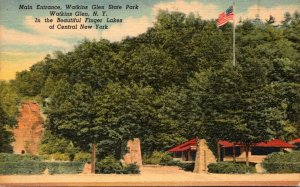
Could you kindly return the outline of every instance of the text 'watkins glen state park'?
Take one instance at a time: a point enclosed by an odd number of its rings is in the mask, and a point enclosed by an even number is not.
[[[59,29],[79,29],[83,30],[88,29],[107,29],[114,24],[116,24],[124,22],[125,15],[130,15],[133,13],[137,12],[140,8],[138,4],[115,4],[103,5],[99,4],[85,5],[78,5],[66,4],[65,6],[55,5],[28,4],[20,4],[18,9],[24,11],[38,10],[45,12],[45,15],[42,17],[35,17],[33,21],[36,24],[46,23],[47,27],[52,30]]]

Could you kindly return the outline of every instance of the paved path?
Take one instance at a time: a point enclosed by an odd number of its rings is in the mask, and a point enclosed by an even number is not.
[[[143,167],[141,170],[141,174],[137,175],[96,174],[60,175],[43,175],[23,176],[19,175],[13,176],[0,176],[0,187],[3,186],[300,186],[300,174],[197,174],[180,170],[176,167],[160,167],[156,168],[150,167]]]

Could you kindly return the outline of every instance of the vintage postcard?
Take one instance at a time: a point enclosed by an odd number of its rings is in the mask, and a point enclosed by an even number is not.
[[[296,186],[300,184],[300,0],[83,0],[0,0],[0,186]]]

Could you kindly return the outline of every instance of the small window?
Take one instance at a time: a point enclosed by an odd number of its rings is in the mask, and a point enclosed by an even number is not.
[[[233,147],[228,147],[230,148],[225,148],[225,156],[233,156]],[[235,155],[238,156],[241,154],[241,150],[239,146],[238,148],[236,145],[235,150]]]

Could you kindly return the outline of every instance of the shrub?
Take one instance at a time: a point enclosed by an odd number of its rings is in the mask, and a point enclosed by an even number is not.
[[[173,159],[171,155],[167,154],[163,155],[163,156],[160,161],[159,164],[162,165],[169,165],[169,163],[172,163]]]
[[[149,156],[144,156],[143,160],[144,164],[152,164],[156,165],[160,164],[163,158],[167,156],[165,155],[168,155],[168,153],[155,151]]]
[[[140,173],[139,166],[136,164],[130,164],[126,166],[121,170],[120,174],[121,173],[126,174],[138,174]]]
[[[78,152],[80,153],[76,153],[75,156],[74,161],[89,162],[91,161],[91,154],[90,153],[82,152]]]
[[[101,160],[100,162],[96,163],[96,173],[106,173],[104,174],[113,173],[121,173],[119,172],[123,169],[122,168],[121,162],[117,161],[113,156],[108,156]]]
[[[35,174],[42,174],[46,168],[46,164],[45,162],[31,161],[23,161],[21,162],[0,162],[0,174],[3,175],[7,175],[20,174],[24,175]]]
[[[178,160],[170,160],[172,161],[164,162],[162,163],[161,161],[160,165],[167,166],[179,166],[181,162]]]
[[[0,153],[0,174],[6,175],[17,174],[25,174],[23,175],[32,174],[43,174],[47,166],[49,174],[72,174],[81,173],[83,169],[84,163],[82,162],[41,162],[41,157],[30,155],[18,155],[14,154]],[[54,154],[54,158],[57,159],[63,160],[67,160],[69,159],[68,155],[64,154]],[[53,158],[53,155],[45,155],[42,157],[47,158],[45,157]]]
[[[181,163],[180,162],[179,160],[173,160],[172,156],[168,154],[167,154],[163,156],[159,164],[161,165],[168,166],[177,166]]]
[[[102,160],[96,164],[96,173],[102,173],[107,174],[111,173],[124,174],[138,174],[140,173],[139,166],[136,164],[131,164],[123,166],[122,166],[121,162],[116,160],[114,157],[110,156],[106,157]]]
[[[48,170],[49,174],[75,174],[82,173],[84,165],[84,163],[82,162],[48,162],[47,165]]]
[[[300,173],[300,151],[292,151],[294,152],[286,153],[281,152],[279,153],[273,153],[267,156],[269,157],[265,158],[261,165],[270,173]]]
[[[53,154],[52,155],[51,153],[50,158],[56,161],[70,161],[70,155],[66,153],[55,153]]]
[[[186,163],[178,162],[178,164],[177,165],[182,169],[185,171],[193,171],[194,169],[195,163]]]
[[[43,160],[47,160],[50,161],[52,159],[51,155],[42,155],[40,156]]]
[[[212,163],[208,165],[208,172],[213,173],[255,173],[256,171],[254,165],[252,164],[249,166],[248,166],[244,163],[225,162],[219,162],[217,163]]]
[[[40,161],[42,160],[41,157],[37,156],[24,154],[24,155],[15,154],[5,153],[0,153],[0,162],[19,162],[36,161]]]

